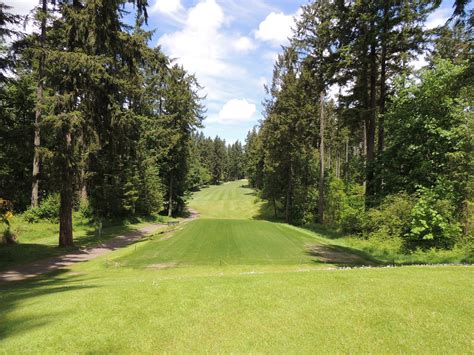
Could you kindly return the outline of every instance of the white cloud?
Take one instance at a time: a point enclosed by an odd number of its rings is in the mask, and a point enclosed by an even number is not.
[[[229,21],[220,5],[214,0],[201,0],[198,4],[187,11],[182,29],[178,31],[165,34],[157,41],[164,51],[191,73],[195,73],[199,82],[204,88],[204,92],[209,100],[222,101],[228,100],[236,95],[227,84],[235,79],[241,79],[247,75],[246,70],[233,63],[234,54],[237,49],[235,45],[237,38],[224,32],[225,26]],[[248,43],[240,43],[240,45],[248,45]]]
[[[250,102],[245,99],[232,99],[227,101],[220,111],[217,117],[211,117],[206,121],[212,123],[231,124],[236,124],[243,123],[251,121],[256,111],[256,105]]]
[[[239,38],[234,42],[234,48],[239,52],[247,52],[252,50],[256,48],[256,45],[249,37],[243,36]]]
[[[4,3],[8,6],[12,7],[12,8],[9,12],[21,15],[27,15],[34,7],[39,5],[39,4],[38,0],[5,0]]]
[[[218,75],[224,73],[229,69],[226,63],[222,60],[224,47],[222,46],[223,40],[222,36],[218,30],[224,22],[224,15],[222,10],[215,0],[203,0],[196,6],[188,11],[187,18],[183,29],[177,32],[165,34],[159,39],[158,44],[172,57],[176,58],[178,62],[184,66],[187,70],[198,74],[198,78],[201,79],[203,75]]]
[[[451,13],[451,10],[446,8],[441,8],[436,10],[431,14],[430,14],[424,26],[427,29],[433,29],[439,26],[440,26],[444,25],[449,18]]]
[[[276,46],[285,44],[288,40],[292,33],[292,28],[295,24],[293,15],[286,15],[281,12],[271,12],[266,18],[265,20],[261,22],[258,29],[255,34],[256,38],[262,41],[269,42]]]
[[[156,0],[150,10],[151,13],[158,12],[166,14],[172,14],[182,9],[181,1],[179,0]]]

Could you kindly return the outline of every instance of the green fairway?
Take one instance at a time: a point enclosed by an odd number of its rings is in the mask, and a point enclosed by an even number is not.
[[[199,211],[201,218],[243,219],[252,219],[259,215],[262,204],[256,197],[255,191],[247,186],[247,180],[239,180],[241,181],[230,182],[217,186],[211,186],[200,191],[194,194],[193,198],[189,204],[190,207]]]
[[[472,325],[474,315],[473,268],[460,266],[336,269],[335,265],[375,264],[374,260],[359,251],[338,245],[323,235],[278,223],[254,219],[260,216],[261,203],[251,189],[244,188],[245,182],[241,181],[207,188],[196,194],[190,205],[201,214],[201,218],[176,227],[174,232],[162,233],[88,262],[74,266],[67,272],[9,285],[0,285],[0,352],[67,352],[110,353],[204,352],[383,353],[470,353],[474,351]]]
[[[297,230],[292,230],[285,226],[264,221],[236,220],[204,220],[192,221],[185,229],[176,233],[172,238],[162,241],[156,240],[138,247],[137,251],[128,256],[121,259],[127,265],[142,266],[165,262],[189,265],[220,265],[224,264],[241,265],[266,264],[294,264],[311,263],[316,260],[306,252],[306,246],[316,242],[315,239]]]

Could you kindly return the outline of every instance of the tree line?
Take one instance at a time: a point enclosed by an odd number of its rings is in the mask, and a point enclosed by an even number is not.
[[[205,113],[198,81],[161,51],[148,45],[153,32],[144,29],[148,18],[146,1],[138,0],[87,1],[83,0],[43,0],[33,13],[37,31],[25,35],[17,30],[25,19],[10,12],[11,8],[0,2],[0,130],[0,197],[17,211],[34,210],[58,194],[60,234],[59,246],[73,245],[72,217],[74,209],[86,208],[97,218],[119,218],[160,213],[171,215],[183,211],[187,194],[200,185],[243,177],[243,148],[239,142],[229,146],[217,136],[213,141],[198,133]]]
[[[265,119],[247,135],[246,169],[251,185],[259,189],[263,197],[269,200],[272,212],[290,223],[310,223],[314,221],[339,228],[347,232],[378,236],[382,238],[401,237],[406,247],[451,247],[463,238],[472,238],[473,228],[473,96],[473,11],[467,11],[467,1],[457,1],[451,19],[443,26],[433,29],[426,29],[426,20],[440,5],[440,1],[339,1],[317,0],[303,6],[288,47],[284,47],[274,66],[272,83],[266,88]],[[425,54],[427,66],[418,70],[413,69],[412,62]]]

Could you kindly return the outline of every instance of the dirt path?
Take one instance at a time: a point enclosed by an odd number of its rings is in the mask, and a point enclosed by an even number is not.
[[[155,233],[158,229],[168,226],[164,224],[152,224],[137,230],[111,239],[96,247],[84,249],[58,256],[19,266],[15,268],[5,271],[0,271],[0,283],[15,281],[21,281],[51,272],[55,271],[62,270],[75,263],[88,261],[128,245],[139,240],[145,236]],[[189,216],[179,224],[198,218],[198,213],[193,210],[189,210]]]

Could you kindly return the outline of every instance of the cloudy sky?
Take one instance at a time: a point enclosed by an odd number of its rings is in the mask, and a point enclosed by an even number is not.
[[[149,18],[149,27],[156,30],[151,45],[162,47],[163,51],[183,65],[189,72],[194,73],[203,87],[202,94],[206,96],[207,117],[205,121],[205,134],[211,136],[219,135],[228,141],[243,140],[248,130],[258,123],[261,118],[262,107],[261,103],[265,96],[263,85],[271,80],[273,62],[282,45],[286,44],[293,24],[293,18],[301,5],[307,3],[307,0],[150,0]],[[434,27],[445,22],[451,12],[452,0],[445,0],[442,7],[430,17],[427,26]],[[14,12],[25,14],[38,3],[38,0],[6,0],[6,3],[14,8]],[[415,64],[422,65],[422,58]]]

